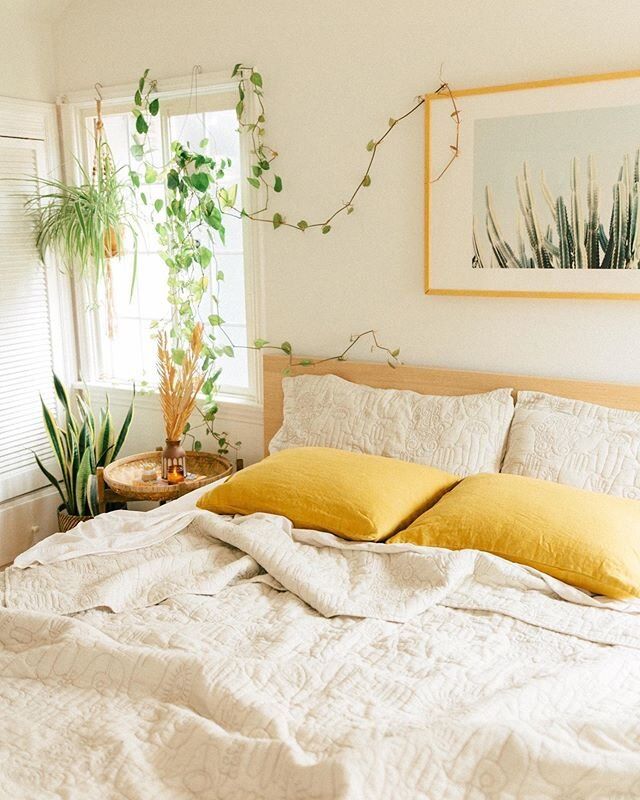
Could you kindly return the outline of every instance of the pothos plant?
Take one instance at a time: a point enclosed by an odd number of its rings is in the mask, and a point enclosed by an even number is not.
[[[202,350],[202,368],[205,378],[202,388],[201,426],[217,441],[219,452],[227,453],[230,446],[227,435],[214,430],[214,421],[218,409],[215,398],[221,372],[218,363],[221,356],[233,356],[237,348],[226,331],[218,300],[225,274],[216,265],[216,245],[225,243],[225,217],[229,216],[269,224],[274,228],[293,228],[303,233],[314,228],[328,235],[336,216],[353,212],[355,199],[361,190],[371,185],[371,169],[379,147],[396,125],[415,111],[425,102],[421,97],[407,113],[396,119],[390,119],[387,130],[381,137],[369,141],[366,148],[370,155],[366,170],[349,199],[321,221],[310,222],[303,218],[291,224],[280,211],[268,214],[272,194],[280,195],[284,182],[272,167],[278,153],[265,143],[265,112],[262,75],[253,68],[238,63],[231,74],[238,80],[238,99],[236,110],[240,134],[250,137],[251,160],[247,182],[261,200],[259,209],[251,210],[238,204],[237,186],[229,184],[227,176],[232,161],[224,156],[215,158],[205,152],[209,141],[204,139],[197,143],[173,141],[169,163],[161,167],[153,163],[148,133],[161,108],[155,81],[149,78],[149,69],[141,76],[134,97],[135,132],[131,152],[141,169],[131,171],[131,180],[145,205],[149,203],[143,185],[163,181],[166,199],[156,199],[153,208],[161,256],[168,268],[168,297],[173,315],[168,324],[173,360],[179,365],[185,357],[185,345],[200,319],[202,301],[207,294],[212,298],[213,313],[208,314]],[[391,367],[399,363],[399,349],[381,345],[372,329],[355,335],[341,352],[322,361],[345,360],[352,347],[363,338],[370,337],[373,349],[384,351]],[[318,361],[296,358],[289,340],[278,345],[257,338],[250,349],[272,349],[284,353],[289,359],[288,371],[294,366],[309,366]],[[448,92],[454,107],[456,139],[450,163],[458,156],[459,119],[454,98],[447,84],[442,83],[437,92]],[[186,432],[194,437],[194,450],[201,450],[201,443],[187,426]]]

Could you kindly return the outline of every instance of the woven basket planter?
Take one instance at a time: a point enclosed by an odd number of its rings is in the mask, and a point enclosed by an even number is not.
[[[57,511],[58,523],[58,530],[61,532],[65,532],[72,529],[82,522],[92,519],[94,517],[88,516],[84,516],[70,515],[64,510],[64,506],[60,506]]]

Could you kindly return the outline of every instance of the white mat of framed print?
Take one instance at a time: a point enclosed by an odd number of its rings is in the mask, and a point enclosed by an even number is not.
[[[460,155],[439,181],[433,182],[450,157],[455,124],[451,115],[451,99],[445,94],[427,96],[426,110],[426,293],[513,296],[640,299],[640,71],[474,89],[453,92],[461,116]]]

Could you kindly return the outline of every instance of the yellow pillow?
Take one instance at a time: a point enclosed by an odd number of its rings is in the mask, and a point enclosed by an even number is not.
[[[348,539],[378,541],[405,527],[459,481],[457,477],[437,469],[380,456],[353,453],[330,448],[306,447],[283,450],[239,472],[200,498],[197,507],[223,514],[245,514],[264,512],[282,515],[290,519],[294,527],[328,531]]]
[[[475,549],[489,552],[509,560],[530,566],[575,586],[614,598],[640,597],[640,501],[598,494],[542,480],[507,474],[481,474],[466,478],[429,511],[422,515],[409,527],[390,539],[389,543],[409,543],[453,549]]]

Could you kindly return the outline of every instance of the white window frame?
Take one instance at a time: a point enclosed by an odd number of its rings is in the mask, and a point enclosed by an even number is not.
[[[264,322],[263,237],[259,226],[243,219],[243,252],[245,271],[245,299],[247,315],[247,341],[251,342],[264,334]],[[82,158],[85,151],[85,135],[84,118],[91,109],[95,110],[95,88],[66,94],[58,98],[61,122],[63,151],[65,155],[65,172],[67,180],[78,179],[78,170],[73,155]],[[253,417],[261,412],[263,401],[262,374],[260,352],[248,350],[249,391],[242,394],[219,393],[216,398],[221,414],[227,419],[247,420],[247,412]],[[81,377],[83,369],[95,376],[100,361],[98,348],[100,336],[96,326],[96,315],[88,315],[82,311],[85,301],[77,284],[75,290],[75,318],[78,335],[78,356]],[[198,95],[222,94],[237,91],[237,79],[230,79],[226,73],[198,74],[197,87]],[[100,88],[103,112],[125,105],[132,107],[132,94],[136,81],[132,79],[131,84]],[[193,90],[193,78],[189,77],[158,81],[157,95],[160,100],[186,99]],[[85,383],[90,390],[107,390],[116,401],[130,395],[130,388],[114,382],[90,380]],[[247,137],[241,135],[240,142],[243,176],[250,161],[250,144]],[[157,392],[152,390],[154,406],[157,402]]]

